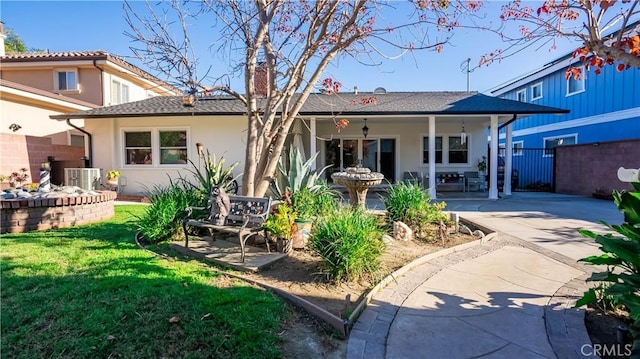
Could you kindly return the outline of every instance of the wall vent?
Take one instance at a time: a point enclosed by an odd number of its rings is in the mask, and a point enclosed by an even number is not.
[[[65,178],[64,185],[69,186],[77,186],[85,190],[96,190],[101,182],[101,172],[99,168],[65,168]]]

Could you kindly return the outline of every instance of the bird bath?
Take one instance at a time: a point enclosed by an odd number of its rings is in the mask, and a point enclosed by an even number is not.
[[[380,184],[384,177],[383,174],[376,172],[371,172],[370,169],[362,167],[348,167],[345,172],[338,172],[331,175],[334,183],[347,187],[351,203],[353,207],[357,207],[364,208],[365,206],[367,192],[370,187]]]

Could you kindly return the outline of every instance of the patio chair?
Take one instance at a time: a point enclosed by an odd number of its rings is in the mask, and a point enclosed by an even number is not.
[[[405,171],[403,175],[403,181],[409,183],[420,186],[422,185],[422,178],[418,172],[412,171]]]
[[[474,190],[476,191],[485,190],[484,180],[485,179],[480,177],[478,172],[476,171],[467,171],[469,172],[464,172],[464,176],[467,192],[471,191],[471,186],[474,186]]]

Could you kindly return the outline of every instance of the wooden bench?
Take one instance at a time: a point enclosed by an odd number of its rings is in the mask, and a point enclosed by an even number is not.
[[[229,195],[230,205],[229,213],[225,220],[223,225],[214,224],[211,219],[214,208],[211,198],[206,207],[186,207],[185,214],[182,223],[185,239],[185,247],[188,247],[189,240],[187,227],[190,226],[203,228],[207,228],[211,236],[216,232],[234,233],[238,235],[241,248],[241,259],[244,263],[245,255],[245,246],[247,239],[263,230],[262,226],[269,216],[271,204],[271,198],[263,198]],[[209,214],[206,218],[196,219],[192,218],[193,214],[193,210],[201,210],[205,211]],[[267,251],[270,252],[268,240],[266,238]]]

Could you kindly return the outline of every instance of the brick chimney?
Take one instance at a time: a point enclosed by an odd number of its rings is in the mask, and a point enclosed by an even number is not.
[[[254,83],[256,95],[261,98],[265,98],[269,95],[270,91],[269,84],[270,84],[269,71],[266,62],[261,62],[257,64],[255,71]]]
[[[0,56],[5,56],[5,42],[6,36],[4,28],[4,23],[0,21]]]

